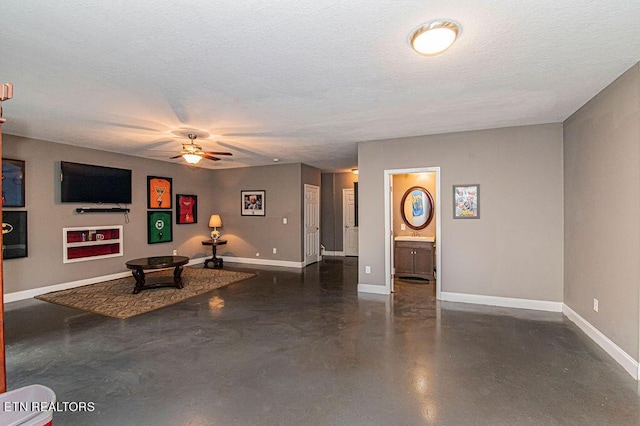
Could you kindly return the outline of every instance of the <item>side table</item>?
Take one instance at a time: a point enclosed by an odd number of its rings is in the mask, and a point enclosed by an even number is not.
[[[213,263],[213,269],[223,269],[223,259],[218,257],[217,256],[217,246],[224,245],[228,244],[226,240],[218,240],[214,242],[213,240],[205,240],[207,241],[202,241],[202,245],[207,246],[212,246],[212,258],[205,260],[204,267],[207,268],[209,263]]]

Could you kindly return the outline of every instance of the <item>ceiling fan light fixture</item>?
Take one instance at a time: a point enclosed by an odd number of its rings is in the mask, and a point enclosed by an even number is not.
[[[413,49],[418,53],[425,56],[435,56],[447,50],[456,40],[460,33],[461,28],[458,24],[452,21],[440,20],[427,22],[411,33],[410,39],[410,43]]]
[[[198,155],[190,153],[186,153],[182,155],[186,162],[190,164],[197,164],[203,158],[199,155]]]

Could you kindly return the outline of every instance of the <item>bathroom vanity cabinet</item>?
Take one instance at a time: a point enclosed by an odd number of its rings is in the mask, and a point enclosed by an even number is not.
[[[400,241],[396,240],[394,248],[395,272],[395,277],[416,277],[430,280],[434,280],[434,241]]]

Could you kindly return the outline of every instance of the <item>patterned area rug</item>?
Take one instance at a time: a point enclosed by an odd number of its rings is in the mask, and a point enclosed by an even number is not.
[[[116,318],[124,319],[174,304],[194,296],[202,294],[255,276],[255,274],[232,271],[185,267],[182,274],[184,289],[178,289],[171,287],[145,290],[136,295],[132,294],[135,283],[133,276],[40,295],[35,298],[48,302]],[[173,278],[173,269],[145,274],[147,285],[156,282],[172,282]]]

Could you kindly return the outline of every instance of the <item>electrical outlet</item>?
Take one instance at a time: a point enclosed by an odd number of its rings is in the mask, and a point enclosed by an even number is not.
[[[593,301],[593,310],[596,312],[600,311],[599,310],[599,304],[598,299],[594,298]]]
[[[282,223],[286,225],[288,222],[287,218],[283,218],[282,221]]]
[[[371,267],[369,266],[365,266],[365,272],[366,274],[370,274],[371,272]]]
[[[174,256],[178,255],[178,250],[176,249],[177,250],[173,250],[173,254]]]
[[[256,254],[256,257],[259,257],[260,255],[260,254],[258,251]]]
[[[400,225],[400,229],[403,231],[406,230],[406,226],[404,223]]]
[[[273,254],[276,254],[277,252],[277,248],[274,247],[273,250]]]

